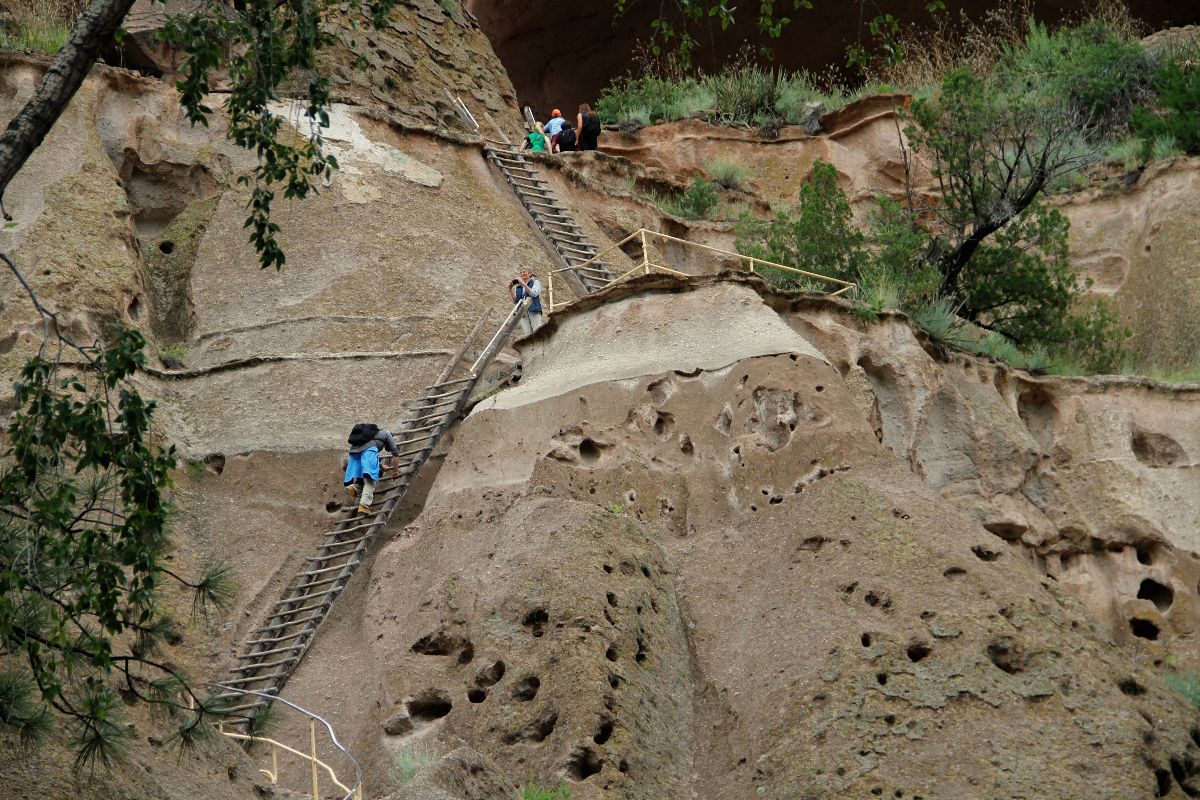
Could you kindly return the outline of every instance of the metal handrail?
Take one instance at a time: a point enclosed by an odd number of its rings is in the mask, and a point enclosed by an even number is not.
[[[642,259],[634,267],[610,281],[611,285],[638,274],[648,274],[655,271],[687,277],[686,273],[652,262],[649,255],[648,238],[653,237],[738,259],[738,264],[747,263],[749,273],[755,273],[757,267],[779,270],[834,284],[841,287],[831,292],[829,296],[839,296],[856,287],[855,283],[723,249],[686,240],[663,233],[642,228],[637,230],[598,254],[579,264],[550,271],[548,278],[548,293],[547,311],[552,311],[574,301],[569,300],[559,303],[554,302],[555,277],[557,273],[572,272],[586,266],[635,239],[641,239]]]
[[[218,723],[218,732],[228,738],[251,743],[258,742],[271,745],[272,768],[258,770],[275,785],[279,785],[278,751],[281,749],[308,761],[311,768],[310,774],[312,797],[319,798],[319,768],[324,770],[332,781],[343,793],[339,800],[363,800],[363,775],[361,766],[344,745],[339,741],[331,724],[320,716],[296,704],[269,693],[209,683],[205,685],[229,692],[260,697],[275,703],[281,703],[309,718],[310,753],[306,753],[269,737],[224,730],[223,723]],[[339,779],[333,768],[318,757],[316,728],[318,722],[322,725],[334,747],[353,763],[355,777],[353,784],[349,787]]]

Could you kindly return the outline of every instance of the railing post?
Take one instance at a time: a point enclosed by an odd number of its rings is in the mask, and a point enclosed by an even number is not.
[[[554,307],[554,303],[553,299],[554,293],[554,273],[552,270],[548,276],[548,307],[547,312],[552,311]]]
[[[316,742],[316,724],[315,720],[310,718],[309,722],[311,751],[311,760],[312,796],[315,800],[319,800],[318,771],[317,745]]]
[[[278,748],[273,741],[271,750],[272,758],[272,784],[278,784],[279,780],[278,753]]]
[[[649,274],[649,260],[648,247],[646,233],[646,229],[642,228],[640,231],[642,248],[643,248],[643,266],[645,274]]]

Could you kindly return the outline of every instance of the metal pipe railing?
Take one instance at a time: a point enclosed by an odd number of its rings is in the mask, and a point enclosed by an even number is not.
[[[218,732],[228,738],[252,744],[256,742],[271,745],[271,769],[259,769],[274,785],[280,785],[279,750],[292,754],[309,762],[310,767],[309,774],[312,798],[320,798],[320,770],[324,770],[333,784],[343,793],[339,800],[363,800],[363,776],[361,766],[346,747],[342,745],[330,723],[318,715],[296,704],[269,693],[226,686],[221,684],[205,684],[223,691],[263,698],[273,703],[279,703],[296,711],[308,719],[310,752],[306,753],[269,737],[224,730],[223,723],[218,723]],[[354,782],[348,786],[339,778],[331,766],[319,758],[317,748],[317,727],[318,723],[324,728],[334,748],[347,758],[353,766],[355,774]]]
[[[642,228],[634,232],[589,260],[573,266],[552,270],[548,276],[548,295],[547,312],[566,305],[572,300],[556,303],[554,299],[556,286],[555,277],[558,273],[571,272],[592,262],[635,239],[639,239],[642,247],[642,259],[631,269],[613,279],[608,285],[614,284],[637,274],[648,274],[652,271],[659,271],[684,277],[688,274],[651,261],[649,251],[649,239],[654,236],[659,239],[737,259],[739,264],[746,264],[749,272],[756,275],[756,268],[768,268],[834,284],[840,287],[836,291],[830,292],[830,296],[839,296],[856,287],[855,283],[723,249],[686,240],[659,232]]]

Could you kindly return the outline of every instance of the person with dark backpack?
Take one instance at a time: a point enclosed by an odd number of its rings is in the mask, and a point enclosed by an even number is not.
[[[572,124],[568,121],[563,123],[559,133],[554,140],[555,152],[564,152],[575,151],[577,148],[577,138]]]
[[[357,511],[364,515],[370,514],[375,487],[380,477],[380,464],[379,451],[381,447],[385,448],[394,456],[399,455],[399,449],[391,432],[371,423],[359,423],[353,426],[347,441],[350,446],[344,477],[344,486],[349,490],[352,500],[356,497],[361,486],[361,496],[358,500]],[[398,465],[392,468],[392,477],[395,478],[398,472]]]
[[[593,112],[589,104],[585,103],[579,106],[579,112],[577,116],[577,130],[578,150],[598,150],[598,139],[601,132],[600,119]]]

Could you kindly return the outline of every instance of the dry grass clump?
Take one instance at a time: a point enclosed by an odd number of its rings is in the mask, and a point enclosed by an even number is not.
[[[1019,0],[991,9],[978,18],[972,18],[962,9],[958,15],[940,14],[932,16],[932,25],[910,25],[901,32],[898,42],[905,58],[897,63],[875,63],[868,69],[867,83],[890,85],[908,91],[935,86],[950,70],[966,66],[977,74],[988,75],[1006,49],[1020,46],[1031,33],[1034,18],[1032,0]],[[1147,33],[1145,24],[1134,17],[1123,0],[1098,0],[1085,12],[1063,20],[1061,25],[1075,27],[1089,21],[1098,23],[1118,38],[1136,40]]]
[[[86,3],[86,0],[8,0],[0,11],[0,50],[32,50],[53,53],[62,47],[76,18]]]

